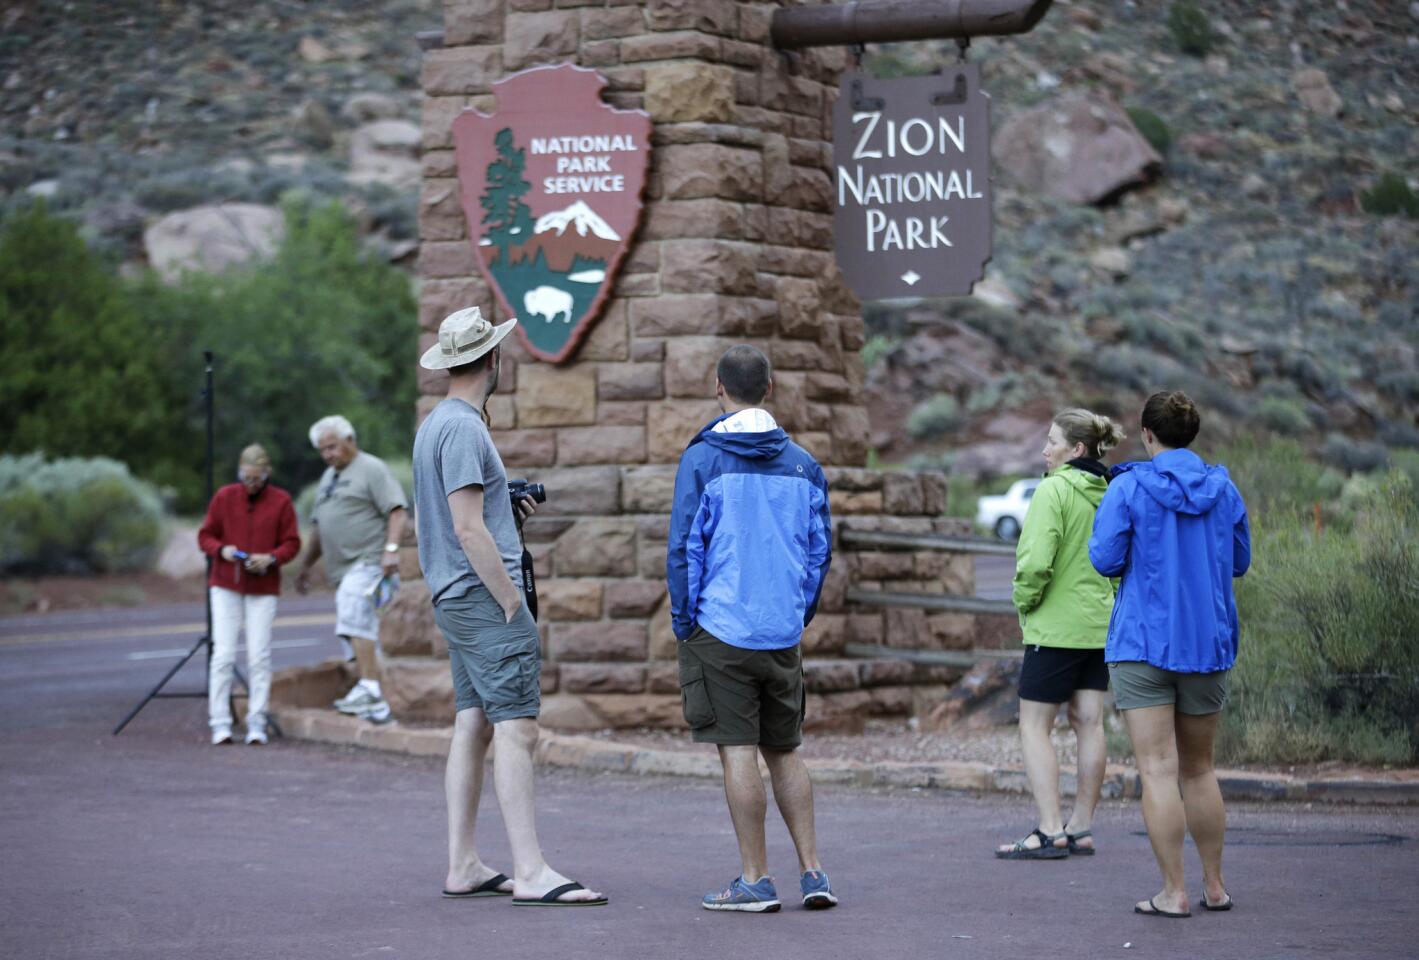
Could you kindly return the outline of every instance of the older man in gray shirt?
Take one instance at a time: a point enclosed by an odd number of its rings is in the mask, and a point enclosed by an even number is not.
[[[486,427],[483,407],[497,385],[501,340],[517,325],[515,319],[493,327],[475,306],[448,316],[440,326],[439,341],[420,358],[426,369],[447,369],[450,375],[448,395],[421,424],[414,445],[415,499],[420,561],[432,596],[436,621],[447,642],[456,700],[456,715],[445,779],[449,821],[449,865],[442,895],[451,898],[512,895],[515,906],[591,906],[607,904],[607,898],[554,871],[545,861],[536,834],[533,788],[533,753],[538,737],[537,717],[540,706],[540,638],[521,591],[521,542],[502,463]],[[495,741],[494,783],[511,849],[514,873],[511,879],[483,863],[477,853],[474,828],[488,746]],[[524,499],[522,509],[530,514],[532,503]]]
[[[391,710],[382,695],[378,669],[378,626],[375,597],[385,577],[397,588],[399,541],[404,530],[407,504],[404,491],[383,460],[359,449],[354,428],[346,418],[337,415],[323,418],[311,426],[308,437],[328,466],[318,485],[309,544],[296,580],[297,590],[306,592],[309,569],[323,554],[327,579],[336,585],[336,632],[348,659],[355,658],[361,679],[350,692],[335,702],[336,709],[380,724],[391,719]]]

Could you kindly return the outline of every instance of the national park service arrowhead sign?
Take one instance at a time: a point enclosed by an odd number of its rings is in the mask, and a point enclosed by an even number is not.
[[[835,253],[848,285],[862,300],[966,295],[981,278],[992,251],[992,225],[989,140],[989,98],[980,88],[977,64],[957,64],[934,75],[879,80],[856,72],[845,74],[834,111],[833,133]]]
[[[493,84],[497,110],[492,115],[467,110],[452,123],[460,192],[475,259],[506,313],[520,318],[516,333],[536,358],[556,363],[570,358],[603,309],[639,221],[649,156],[650,118],[644,111],[614,109],[600,100],[606,79],[593,70],[568,64],[524,70]]]

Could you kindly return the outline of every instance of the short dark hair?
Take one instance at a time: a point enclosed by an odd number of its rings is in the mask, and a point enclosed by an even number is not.
[[[756,404],[762,401],[768,392],[771,375],[771,367],[767,356],[756,347],[746,344],[740,344],[728,349],[717,363],[716,374],[727,395],[736,402],[747,404]]]
[[[1141,425],[1152,432],[1163,445],[1172,448],[1186,448],[1196,437],[1200,428],[1200,415],[1193,401],[1182,391],[1160,391],[1150,396],[1146,402],[1141,417]]]
[[[477,374],[488,366],[494,353],[499,349],[500,344],[469,363],[457,365],[448,369],[448,373],[452,376],[461,376]]]

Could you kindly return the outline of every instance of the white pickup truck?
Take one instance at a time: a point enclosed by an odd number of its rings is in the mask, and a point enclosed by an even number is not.
[[[1037,478],[1016,481],[1005,494],[979,497],[976,519],[977,526],[991,529],[999,539],[1008,541],[1018,539],[1030,501],[1041,480]]]

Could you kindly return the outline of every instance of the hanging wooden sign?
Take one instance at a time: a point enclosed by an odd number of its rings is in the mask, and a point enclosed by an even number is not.
[[[989,97],[980,89],[978,65],[961,63],[929,76],[877,79],[855,72],[845,74],[834,112],[835,244],[836,259],[851,289],[863,300],[966,295],[982,277],[993,247],[989,151]]]
[[[565,64],[522,71],[493,84],[497,112],[464,111],[453,123],[460,194],[475,258],[505,312],[520,319],[516,332],[532,356],[557,363],[570,358],[603,310],[640,219],[648,162],[651,121],[644,111],[615,109],[600,100],[607,80],[594,70]]]

